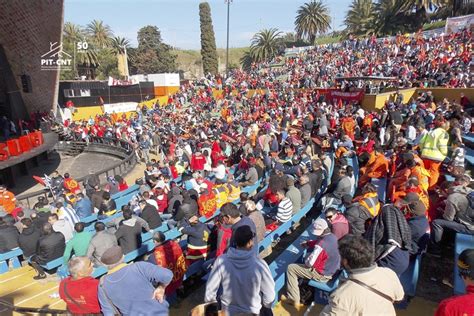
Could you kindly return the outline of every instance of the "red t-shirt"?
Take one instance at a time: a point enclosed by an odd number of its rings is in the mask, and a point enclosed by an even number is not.
[[[65,278],[67,279],[62,280],[59,286],[59,292],[60,298],[66,302],[68,311],[74,314],[95,314],[100,313],[101,310],[98,299],[98,290],[99,280],[90,277],[74,280],[70,277]],[[64,285],[66,285],[68,295],[65,294]],[[70,299],[69,297],[79,304],[79,306]]]
[[[474,315],[474,286],[469,284],[466,288],[467,294],[459,296],[455,296],[444,300],[440,303],[436,312],[434,316],[449,316]]]

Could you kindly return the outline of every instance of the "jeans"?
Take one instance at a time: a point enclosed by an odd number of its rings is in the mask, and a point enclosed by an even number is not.
[[[431,235],[431,241],[436,244],[440,242],[442,238],[445,229],[449,229],[455,232],[467,234],[474,235],[474,231],[470,231],[466,226],[460,223],[454,221],[450,221],[443,219],[437,219],[433,221],[432,220],[431,226],[432,224]]]

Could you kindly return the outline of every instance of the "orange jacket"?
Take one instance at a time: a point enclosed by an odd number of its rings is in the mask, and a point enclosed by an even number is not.
[[[354,199],[354,202],[359,202],[360,205],[367,209],[367,210],[372,217],[374,217],[378,215],[380,211],[381,207],[381,205],[378,199],[378,194],[375,192],[371,193],[367,193]]]
[[[355,128],[356,124],[353,118],[345,118],[341,120],[343,121],[342,122],[341,126],[344,131],[345,134],[348,135],[353,141],[355,138]]]
[[[16,201],[16,197],[15,196],[12,192],[6,190],[2,193],[0,193],[0,206],[2,206],[6,212],[10,214],[15,208]]]

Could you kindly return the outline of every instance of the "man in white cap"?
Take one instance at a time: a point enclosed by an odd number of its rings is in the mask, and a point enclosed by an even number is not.
[[[338,249],[338,244],[337,237],[331,231],[326,220],[322,218],[318,218],[313,224],[310,232],[318,238],[302,243],[302,247],[308,248],[307,255],[303,264],[289,264],[287,271],[287,280],[286,285],[287,291],[287,295],[282,295],[281,300],[295,306],[297,309],[302,307],[303,304],[300,303],[300,296],[298,278],[311,279],[322,282],[327,282],[331,279],[333,274],[340,268],[340,257]]]

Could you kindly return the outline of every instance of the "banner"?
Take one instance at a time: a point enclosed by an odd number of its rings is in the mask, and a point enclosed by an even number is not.
[[[125,86],[132,85],[134,84],[132,80],[122,80],[114,79],[113,77],[109,76],[108,81],[108,86]]]
[[[137,102],[120,102],[122,103],[104,104],[103,106],[105,114],[106,113],[110,114],[115,112],[116,113],[121,113],[125,112],[136,111],[138,104]]]
[[[327,96],[327,98],[333,101],[334,102],[340,100],[348,102],[361,102],[364,97],[364,91],[349,92],[345,92],[336,90],[329,90]]]
[[[457,32],[463,29],[469,29],[474,23],[474,14],[470,14],[472,15],[468,15],[459,17],[448,18],[446,22],[445,28],[445,32],[448,34]]]

